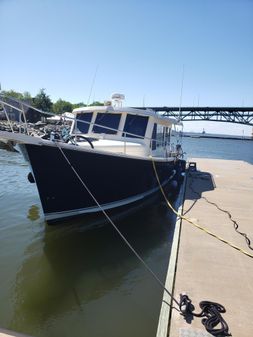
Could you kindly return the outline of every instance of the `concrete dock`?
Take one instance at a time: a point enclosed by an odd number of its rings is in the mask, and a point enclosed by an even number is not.
[[[179,301],[180,293],[186,293],[191,299],[197,313],[201,311],[199,301],[207,300],[220,303],[226,308],[226,313],[222,314],[229,327],[229,332],[235,337],[253,337],[253,258],[248,256],[202,231],[186,221],[182,220],[177,250],[176,271],[174,275],[174,285],[173,294]],[[239,226],[238,230],[247,234],[253,248],[253,165],[240,161],[193,158],[189,161],[197,162],[197,171],[188,174],[183,212],[186,217],[226,240],[241,248],[253,256],[253,251],[247,245],[245,239],[235,231],[233,223],[226,212],[222,212],[218,207],[229,212]],[[166,328],[168,337],[204,336],[211,336],[205,329],[199,317],[187,323],[182,315],[172,308],[170,322],[160,318],[159,324]]]

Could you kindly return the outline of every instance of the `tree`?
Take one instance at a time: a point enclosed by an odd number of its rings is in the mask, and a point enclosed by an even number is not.
[[[26,92],[23,92],[23,95],[22,100],[29,104],[32,104],[33,100],[32,96],[31,95],[28,91],[24,91]]]
[[[95,101],[88,106],[104,106],[104,104],[98,101]]]
[[[33,99],[31,95],[28,91],[23,92],[23,94],[19,92],[15,91],[11,89],[12,90],[6,91],[2,91],[1,94],[2,94],[10,99],[19,100],[24,102],[29,105],[32,105],[33,103]]]
[[[44,89],[40,89],[39,93],[34,97],[33,102],[33,106],[43,111],[51,111],[53,106],[53,104],[49,96],[45,93],[45,89],[43,88]]]
[[[73,106],[70,102],[63,100],[61,98],[57,100],[58,101],[53,104],[53,112],[57,114],[61,114],[65,112],[71,112],[73,110]]]
[[[86,107],[87,105],[85,103],[81,102],[80,103],[76,103],[72,104],[73,109],[81,107]]]
[[[12,90],[4,91],[0,92],[5,96],[16,99],[21,100],[23,99],[23,97],[22,93],[15,91],[11,89]]]

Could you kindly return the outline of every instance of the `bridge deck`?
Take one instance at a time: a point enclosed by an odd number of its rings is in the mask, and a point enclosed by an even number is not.
[[[253,126],[253,107],[180,107],[148,107],[144,108],[139,106],[138,109],[151,109],[155,111],[159,112],[166,116],[171,117],[179,118],[183,121],[207,121],[226,122],[247,125]]]

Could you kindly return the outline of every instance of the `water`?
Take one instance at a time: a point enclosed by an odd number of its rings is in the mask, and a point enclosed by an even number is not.
[[[36,186],[27,182],[27,176],[29,169],[20,154],[0,150],[0,285],[0,326],[35,336],[48,337],[70,336],[105,337],[130,337],[155,337],[162,296],[162,291],[156,283],[122,241],[110,225],[87,231],[83,226],[84,220],[71,221],[65,226],[48,227],[44,221]],[[170,251],[174,219],[164,204],[158,203],[116,222],[120,229],[144,259],[163,281],[164,280]],[[243,160],[253,164],[253,141],[183,138],[184,149],[189,157],[201,157],[235,159]]]
[[[110,225],[88,231],[84,229],[84,220],[71,221],[62,227],[57,226],[53,227],[47,226],[43,219],[42,212],[36,186],[27,182],[28,167],[20,154],[0,150],[0,165],[1,169],[0,186],[0,326],[6,328],[36,336],[154,336],[158,322],[162,293],[160,288]],[[157,204],[117,222],[120,229],[139,253],[161,279],[165,279],[165,272],[169,257],[174,218],[164,205]]]
[[[200,138],[193,138],[187,137],[183,139],[183,149],[186,153],[186,157],[191,158],[201,157],[210,158],[220,159],[235,160],[241,160],[253,164],[253,141],[241,140],[220,139]]]

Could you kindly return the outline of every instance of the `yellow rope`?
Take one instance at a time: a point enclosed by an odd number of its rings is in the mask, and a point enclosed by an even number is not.
[[[253,255],[249,253],[241,248],[226,240],[213,233],[206,228],[202,226],[199,225],[183,215],[182,215],[175,210],[167,198],[164,191],[162,186],[161,185],[159,177],[155,166],[155,161],[154,163],[153,157],[151,157],[154,170],[160,189],[166,202],[169,207],[177,216],[191,224],[208,234],[214,237],[222,242],[227,244],[233,248],[239,251],[249,257],[253,258]]]

